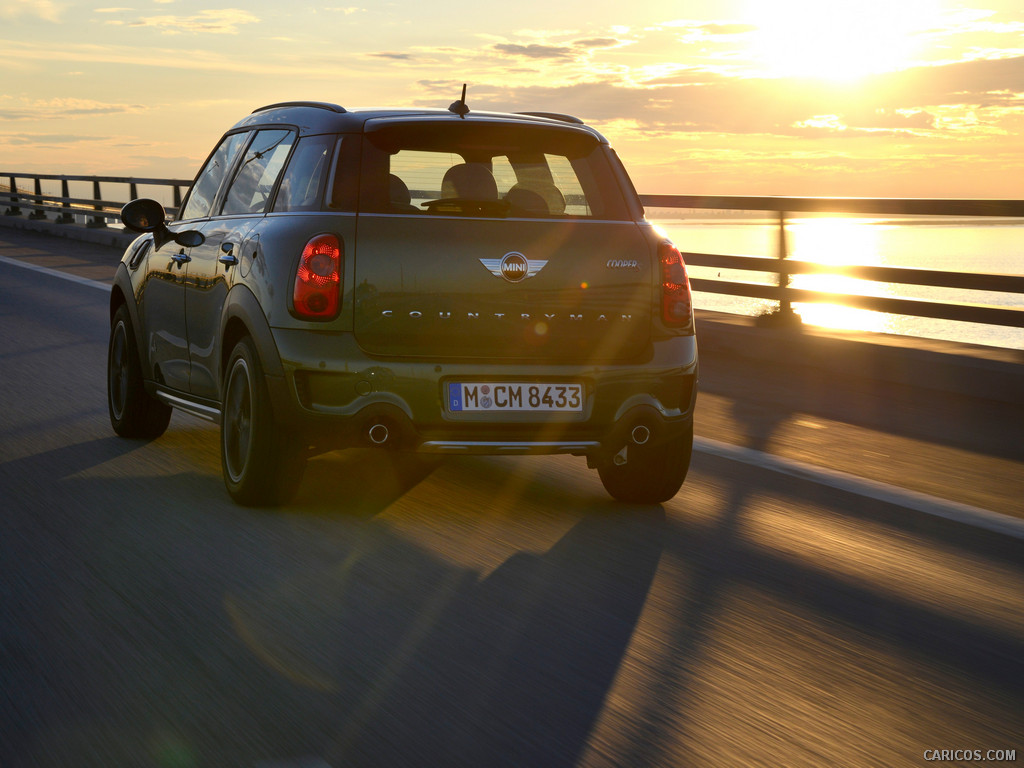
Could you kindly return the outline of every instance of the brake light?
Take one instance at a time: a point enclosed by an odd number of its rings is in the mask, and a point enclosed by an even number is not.
[[[669,241],[663,241],[659,246],[659,258],[661,270],[662,293],[661,298],[663,323],[671,327],[692,327],[692,302],[689,282],[682,256],[678,249]]]
[[[340,309],[342,248],[337,237],[331,234],[322,234],[311,239],[305,246],[300,257],[295,279],[293,294],[294,313],[303,319],[320,320],[334,319]]]

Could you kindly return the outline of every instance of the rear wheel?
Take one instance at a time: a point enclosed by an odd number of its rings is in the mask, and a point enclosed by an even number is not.
[[[108,346],[108,369],[107,374],[108,408],[111,425],[116,433],[122,437],[154,439],[166,431],[173,409],[149,395],[145,390],[142,377],[141,365],[127,306],[122,304],[114,314]]]
[[[662,503],[674,497],[680,489],[687,475],[692,453],[692,423],[685,434],[652,446],[630,446],[627,452],[627,462],[619,466],[610,460],[599,465],[598,472],[605,489],[613,498],[624,502],[649,504]]]
[[[247,506],[278,506],[291,500],[298,488],[306,462],[305,451],[295,436],[279,428],[274,420],[262,368],[252,340],[247,337],[238,342],[230,355],[223,390],[223,416],[221,428],[221,452],[223,476],[228,492],[237,503]]]

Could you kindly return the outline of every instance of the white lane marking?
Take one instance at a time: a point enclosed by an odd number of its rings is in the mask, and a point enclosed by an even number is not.
[[[752,449],[694,436],[694,450],[809,481],[926,514],[951,520],[1018,539],[1024,539],[1024,520],[977,507],[936,497],[842,472],[783,458]]]
[[[39,272],[109,292],[112,284],[104,283],[42,266],[37,265],[16,259],[0,256],[0,263],[3,263]]]
[[[695,436],[694,441],[695,450],[802,479],[927,514],[948,519],[1019,539],[1024,539],[1024,520],[906,489],[837,471],[771,455],[756,450]],[[0,255],[0,262],[40,272],[109,292],[110,285]]]

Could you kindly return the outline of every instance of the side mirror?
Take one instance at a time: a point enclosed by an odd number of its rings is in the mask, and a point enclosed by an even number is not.
[[[205,237],[198,230],[188,230],[172,234],[165,225],[166,213],[162,205],[157,201],[150,199],[144,198],[134,200],[126,204],[120,212],[121,221],[128,230],[141,233],[152,232],[154,236],[154,245],[157,250],[168,242],[172,241],[185,247],[194,247],[200,245],[205,241]]]

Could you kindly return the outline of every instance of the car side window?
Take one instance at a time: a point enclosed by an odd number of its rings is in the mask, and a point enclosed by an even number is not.
[[[319,209],[322,187],[327,174],[336,136],[322,135],[300,139],[283,175],[273,208],[274,211],[305,211]]]
[[[294,131],[274,129],[259,131],[250,144],[228,189],[221,212],[222,215],[264,213],[271,194],[284,165],[295,139]]]
[[[218,190],[227,172],[248,135],[247,133],[236,133],[225,137],[209,159],[194,183],[179,217],[182,220],[198,218],[209,216]]]

